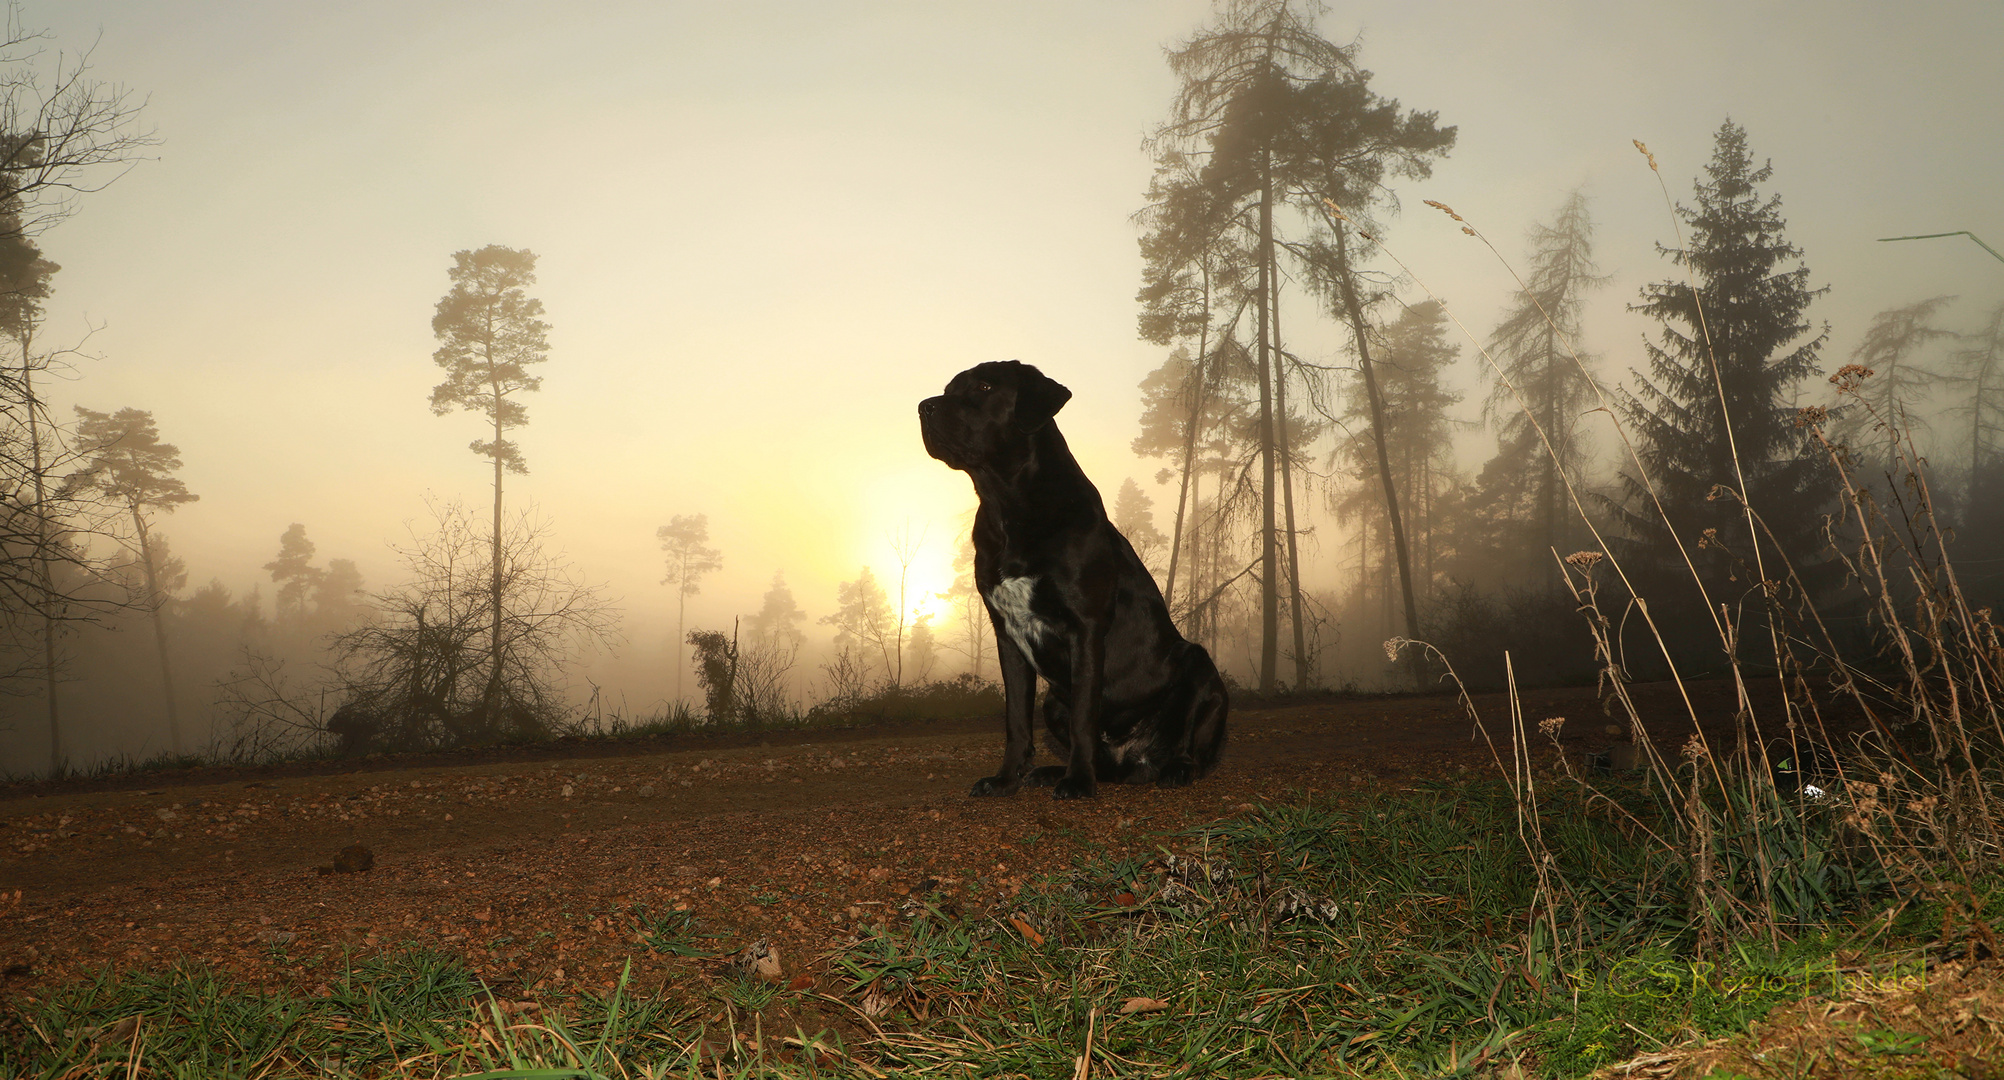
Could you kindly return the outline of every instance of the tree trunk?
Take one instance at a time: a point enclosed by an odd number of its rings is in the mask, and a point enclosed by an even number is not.
[[[1274,419],[1271,378],[1269,299],[1272,287],[1272,203],[1270,153],[1268,167],[1264,169],[1259,209],[1258,290],[1259,303],[1256,323],[1258,376],[1260,384],[1259,438],[1262,467],[1260,564],[1261,590],[1261,628],[1259,692],[1268,696],[1275,691],[1277,672],[1278,601],[1278,578],[1276,573]]]
[[[1972,416],[1971,453],[1969,469],[1969,480],[1966,486],[1966,502],[1973,507],[1977,496],[1982,457],[1981,451],[1982,413],[1985,390],[1984,382],[1989,370],[1987,361],[1975,369],[1975,392],[1972,398],[1971,412]],[[39,469],[37,473],[39,485]]]
[[[1369,355],[1365,322],[1347,256],[1347,229],[1339,222],[1336,226],[1338,264],[1336,268],[1338,284],[1350,318],[1372,416],[1372,429],[1403,596],[1406,636],[1410,637],[1418,632],[1416,606],[1412,582],[1410,562],[1395,483],[1389,467],[1383,404]]]
[[[161,671],[165,707],[172,751],[178,757],[183,751],[183,743],[173,685],[163,618],[164,598],[158,586],[157,574],[150,548],[149,534],[138,504],[134,503],[131,509],[140,546],[140,552],[146,583]]]
[[[1309,676],[1309,659],[1307,655],[1300,594],[1297,532],[1292,494],[1291,449],[1285,393],[1287,370],[1285,354],[1280,345],[1278,298],[1276,288],[1270,298],[1271,313],[1270,324],[1275,352],[1275,418],[1281,474],[1281,488],[1285,517],[1287,576],[1294,651],[1295,691],[1299,692],[1307,688]]]
[[[1552,452],[1545,454],[1543,489],[1541,493],[1545,547],[1554,550],[1558,547],[1558,457],[1564,453],[1565,445],[1558,428],[1559,403],[1564,385],[1563,372],[1558,369],[1556,331],[1548,321],[1546,331],[1546,356],[1547,378],[1543,380],[1546,392],[1545,430],[1552,443]],[[1540,558],[1548,591],[1556,592],[1560,586],[1557,561],[1550,558]]]
[[[55,642],[55,599],[49,553],[50,539],[46,503],[46,483],[39,428],[39,404],[33,392],[31,347],[33,326],[25,326],[21,338],[24,398],[31,446],[32,473],[35,489],[36,559],[42,621],[43,663],[50,741],[50,778],[59,777],[64,770],[59,713]]]
[[[502,630],[502,586],[503,582],[502,513],[504,463],[501,454],[503,427],[499,419],[499,396],[497,387],[495,434],[495,466],[492,546],[491,555],[491,632],[489,684],[486,695],[487,721],[496,721],[501,698],[503,653]]]
[[[895,658],[893,686],[902,686],[903,636],[905,628],[908,581],[908,561],[901,561],[899,604],[896,629]]]
[[[681,571],[677,578],[678,612],[677,631],[674,644],[674,666],[676,674],[676,701],[679,707],[683,700],[683,656],[682,651],[685,635],[684,625],[686,608],[688,561],[689,556],[684,553]]]
[[[1173,602],[1182,543],[1186,504],[1190,497],[1195,443],[1207,395],[1208,351],[1208,335],[1210,312],[1210,285],[1207,265],[1204,269],[1203,315],[1204,319],[1194,370],[1190,374],[1196,385],[1186,423],[1186,433],[1174,527],[1172,531],[1172,548],[1164,596],[1165,604],[1173,614]]]

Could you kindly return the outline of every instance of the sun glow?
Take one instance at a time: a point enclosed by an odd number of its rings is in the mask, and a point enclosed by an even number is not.
[[[915,622],[918,618],[930,616],[934,627],[942,626],[948,619],[952,610],[952,604],[944,595],[953,586],[950,571],[944,576],[921,575],[915,572],[907,588],[909,609]]]

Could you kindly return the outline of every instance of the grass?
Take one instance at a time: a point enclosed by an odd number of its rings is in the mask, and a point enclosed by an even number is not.
[[[960,911],[940,898],[863,931],[827,957],[823,985],[843,1033],[791,1031],[781,1012],[808,999],[745,975],[642,997],[621,984],[607,995],[547,995],[533,1008],[495,999],[455,955],[408,947],[344,966],[314,996],[244,987],[200,966],[103,975],[0,1005],[0,1074],[27,1077],[541,1077],[1074,1076],[1085,1054],[1091,1077],[1472,1076],[1512,1064],[1528,1076],[1571,1077],[1664,1045],[1737,1034],[1781,1004],[1923,969],[1918,951],[1939,929],[1941,906],[1872,895],[1778,942],[1695,957],[1682,897],[1689,885],[1625,815],[1649,810],[1644,791],[1560,789],[1539,811],[1553,873],[1602,885],[1580,891],[1582,938],[1566,951],[1539,946],[1541,876],[1524,856],[1513,791],[1498,781],[1445,781],[1343,801],[1284,799],[1192,831],[1160,836],[1155,858],[1091,856],[990,911]],[[1867,1028],[1859,1054],[1909,1062],[1929,1053],[1911,1032]],[[645,923],[661,947],[696,956],[699,944],[684,917],[656,913]],[[1121,1011],[1134,998],[1167,1004],[1157,1011]],[[1878,970],[1859,960],[1868,931]]]

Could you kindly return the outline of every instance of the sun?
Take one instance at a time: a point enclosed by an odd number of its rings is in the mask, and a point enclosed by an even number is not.
[[[935,626],[943,624],[951,611],[951,603],[943,595],[953,586],[950,569],[944,574],[931,573],[920,574],[915,567],[906,593],[914,621],[921,617],[930,616]]]

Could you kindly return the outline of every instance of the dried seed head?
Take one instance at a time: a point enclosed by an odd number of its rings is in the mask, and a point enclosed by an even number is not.
[[[1827,408],[1820,406],[1808,406],[1798,410],[1794,423],[1795,427],[1800,428],[1812,426],[1821,426],[1827,419]]]
[[[1708,757],[1708,751],[1702,738],[1698,735],[1693,734],[1682,749],[1682,756],[1691,761],[1698,761]]]
[[[1461,231],[1472,237],[1477,235],[1476,231],[1464,224]]]
[[[1446,214],[1455,221],[1464,221],[1464,219],[1450,207],[1441,202],[1433,200],[1424,200],[1425,205],[1432,207],[1441,211]]]
[[[1334,201],[1324,197],[1323,202],[1333,217],[1339,220],[1347,222],[1351,221],[1340,209]]]
[[[1659,171],[1657,162],[1653,155],[1642,141],[1638,139],[1631,140],[1636,148],[1645,156],[1652,171]]]
[[[1557,738],[1565,722],[1565,717],[1551,717],[1540,721],[1538,727],[1541,734],[1549,738]]]
[[[1409,639],[1399,636],[1395,636],[1386,640],[1383,647],[1389,661],[1396,661],[1405,646],[1412,643]]]
[[[1582,550],[1573,553],[1565,557],[1565,562],[1577,568],[1584,569],[1590,569],[1605,557],[1600,551]]]

